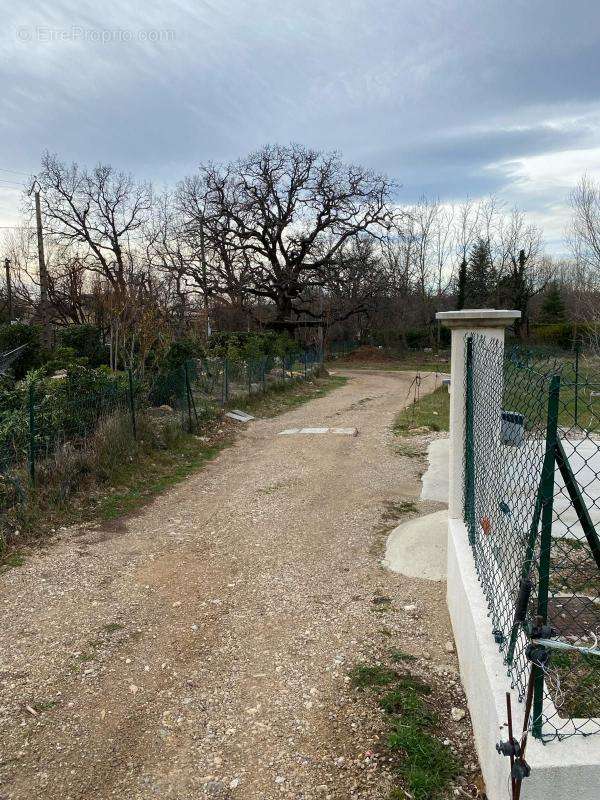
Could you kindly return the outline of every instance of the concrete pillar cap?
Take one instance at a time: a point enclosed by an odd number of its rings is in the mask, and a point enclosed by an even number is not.
[[[521,312],[517,310],[487,309],[464,309],[462,310],[445,311],[436,313],[436,319],[442,322],[446,327],[453,328],[465,328],[465,329],[482,327],[489,328],[503,328],[508,326],[521,317]]]

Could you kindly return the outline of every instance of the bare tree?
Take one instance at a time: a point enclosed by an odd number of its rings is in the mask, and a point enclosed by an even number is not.
[[[581,264],[588,268],[595,277],[596,282],[600,282],[600,184],[584,174],[570,196],[570,203],[572,211],[572,216],[570,228],[568,232],[568,238],[576,263]]]
[[[312,302],[315,288],[326,286],[328,272],[352,240],[362,235],[381,236],[392,223],[393,215],[389,205],[393,185],[385,178],[361,167],[344,165],[336,154],[324,154],[295,145],[287,146],[268,146],[232,164],[221,166],[210,164],[201,167],[198,175],[185,180],[179,187],[178,198],[189,231],[197,234],[201,225],[215,258],[214,267],[221,288],[244,301],[269,302],[274,306],[273,326],[293,331],[304,317],[304,324],[320,324]]]
[[[90,270],[98,273],[114,287],[124,289],[136,266],[136,255],[139,251],[141,234],[150,212],[152,200],[151,186],[137,182],[129,175],[115,171],[111,166],[99,164],[90,171],[75,164],[67,166],[55,156],[46,152],[42,158],[42,171],[36,176],[40,186],[44,229],[55,242],[69,247],[71,254]]]
[[[542,259],[542,232],[535,226],[527,223],[524,213],[514,208],[508,216],[498,211],[495,227],[496,236],[491,249],[495,269],[497,286],[496,293],[496,303],[499,307],[509,306],[521,312],[521,318],[515,321],[515,332],[518,337],[529,332],[529,306],[532,298],[545,290],[549,280],[551,263]]]

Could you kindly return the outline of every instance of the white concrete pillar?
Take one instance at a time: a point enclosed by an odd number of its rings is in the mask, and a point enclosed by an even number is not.
[[[451,328],[451,358],[449,480],[449,519],[463,520],[464,488],[465,401],[465,338],[470,333],[477,333],[500,341],[503,347],[505,328],[521,316],[521,311],[512,310],[479,309],[439,312],[436,316],[445,326]],[[498,382],[501,397],[502,378],[500,374]]]

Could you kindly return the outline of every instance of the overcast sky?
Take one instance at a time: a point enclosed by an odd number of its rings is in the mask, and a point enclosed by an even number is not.
[[[180,0],[176,2],[87,2],[0,2],[3,7],[0,178],[0,218],[3,225],[18,220],[18,196],[9,183],[21,176],[6,170],[35,172],[43,149],[91,165],[102,160],[159,184],[174,183],[204,160],[231,160],[265,143],[295,141],[315,148],[340,150],[345,159],[384,171],[401,183],[400,201],[410,202],[423,193],[450,201],[496,193],[511,204],[517,204],[543,226],[550,249],[560,253],[569,190],[584,171],[600,178],[600,0]]]

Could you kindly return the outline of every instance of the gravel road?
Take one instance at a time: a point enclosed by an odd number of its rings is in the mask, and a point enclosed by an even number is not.
[[[205,469],[158,498],[138,515],[117,522],[74,529],[0,578],[2,625],[0,632],[0,800],[107,800],[232,798],[377,799],[385,797],[393,782],[378,738],[383,730],[382,714],[348,684],[347,671],[354,664],[374,657],[393,646],[418,656],[417,665],[441,685],[440,707],[463,704],[444,601],[444,585],[392,575],[380,566],[385,527],[395,503],[418,495],[422,460],[397,455],[389,424],[406,399],[411,373],[337,370],[351,380],[332,393],[278,417],[254,422]],[[357,426],[359,435],[277,436],[279,430],[307,425]],[[468,753],[469,721],[449,722],[446,734],[458,752]],[[391,598],[391,606],[382,610],[372,602],[381,595]],[[441,508],[433,503],[420,511]]]

